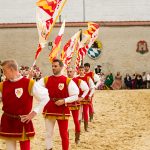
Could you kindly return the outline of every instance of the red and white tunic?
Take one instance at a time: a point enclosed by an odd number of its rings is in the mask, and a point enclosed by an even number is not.
[[[94,88],[95,88],[94,84],[91,78],[85,75],[86,76],[81,76],[83,77],[79,76],[77,78],[82,80],[86,82],[89,88],[90,89],[88,93],[84,98],[84,100],[79,103],[84,104],[89,104],[90,102],[88,98],[92,96],[94,92]],[[84,92],[80,90],[79,98],[80,97],[81,97],[83,93]]]
[[[91,71],[87,72],[85,72],[85,75],[90,77],[93,81],[95,84],[95,88],[97,89],[100,84],[101,83],[100,78],[98,75]]]
[[[45,77],[45,78],[40,80],[39,83],[40,84],[43,86],[45,84],[45,86],[48,90],[50,98],[50,100],[46,105],[44,108],[43,113],[46,117],[50,118],[61,119],[59,120],[64,120],[68,119],[70,115],[70,111],[68,107],[67,108],[67,103],[70,103],[76,101],[78,98],[79,91],[77,85],[71,79],[64,76],[63,75],[57,76],[51,75],[53,76]],[[59,106],[56,105],[55,102],[56,101],[60,99],[64,99],[66,104]],[[44,84],[43,83],[44,81]]]
[[[4,112],[1,119],[0,132],[0,136],[11,137],[21,137],[24,129],[27,136],[29,137],[34,136],[35,132],[34,131],[33,125],[31,121],[27,124],[26,123],[22,123],[19,117],[21,115],[25,115],[29,113],[31,111],[32,107],[32,102],[33,98],[29,93],[28,89],[30,82],[30,80],[26,78],[22,78],[22,79],[16,82],[12,82],[8,80],[9,81],[4,81],[3,86],[2,97],[2,101],[3,105],[2,109]]]
[[[21,77],[14,81],[10,81],[8,80],[0,83],[0,98],[2,101],[3,105],[2,109],[4,112],[2,115],[1,119],[0,130],[0,136],[6,138],[4,137],[11,138],[21,140],[25,140],[25,138],[29,138],[34,136],[35,134],[32,122],[31,120],[29,123],[22,123],[20,117],[18,116],[22,115],[26,115],[30,113],[32,109],[33,97],[32,95],[36,95],[39,99],[41,101],[34,111],[38,113],[42,106],[46,104],[49,99],[48,93],[47,90],[42,87],[41,86],[39,90],[39,85],[32,80],[22,77]],[[41,93],[40,91],[42,91],[42,95]],[[43,100],[40,99],[43,98]]]
[[[79,93],[80,97],[85,98],[85,97],[88,93],[89,92],[89,88],[86,82],[82,80],[75,77],[71,80],[73,80],[75,82],[79,89],[79,91],[82,91],[82,93]],[[75,102],[67,104],[68,107],[69,105],[69,109],[72,110],[79,110],[80,108],[80,102],[76,101]]]

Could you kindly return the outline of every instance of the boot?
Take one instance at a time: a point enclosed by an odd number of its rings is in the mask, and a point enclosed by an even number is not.
[[[76,132],[75,135],[75,143],[78,144],[80,140],[80,132]]]
[[[92,113],[88,116],[90,116],[90,122],[92,122],[93,118],[93,113]]]
[[[86,121],[84,121],[84,128],[87,133],[88,131],[88,122]]]
[[[79,123],[81,127],[81,120],[79,120]]]

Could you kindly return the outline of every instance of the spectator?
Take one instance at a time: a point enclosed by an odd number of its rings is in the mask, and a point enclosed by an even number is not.
[[[115,75],[115,79],[112,84],[111,87],[113,90],[117,89],[121,89],[122,85],[122,75],[121,77],[120,72],[117,72],[116,77]]]
[[[99,75],[101,72],[101,65],[97,65],[97,67],[95,69],[95,73]]]
[[[137,85],[136,74],[133,74],[132,77],[132,82],[131,80],[132,84],[132,89],[136,89]]]
[[[142,86],[143,82],[142,77],[140,74],[137,74],[136,78],[137,82],[137,87],[135,88],[140,89],[142,88]]]
[[[146,88],[146,81],[147,77],[146,76],[146,72],[143,72],[142,75],[143,84],[142,87],[145,88]]]
[[[150,86],[150,73],[148,73],[147,76],[147,87],[149,90]]]
[[[111,72],[106,76],[106,78],[104,84],[105,85],[104,89],[110,89],[111,86],[113,82],[113,76]]]
[[[132,83],[131,76],[128,74],[127,73],[124,79],[124,82],[127,88],[127,89],[131,89],[132,87]]]

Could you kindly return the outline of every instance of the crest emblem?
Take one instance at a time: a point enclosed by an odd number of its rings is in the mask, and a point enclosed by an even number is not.
[[[88,51],[88,56],[93,59],[97,59],[100,55],[101,54],[101,50],[97,48],[89,48]]]
[[[95,41],[92,45],[88,50],[88,56],[93,59],[96,59],[100,56],[102,48],[102,44],[101,41],[97,40],[95,40]]]
[[[147,42],[143,40],[144,41],[140,41],[137,43],[137,47],[136,52],[143,54],[148,52],[148,49]]]
[[[17,98],[20,98],[21,97],[23,93],[23,89],[22,88],[18,88],[16,89],[15,90],[15,94]]]
[[[64,83],[59,83],[58,88],[59,90],[63,90],[64,88]]]

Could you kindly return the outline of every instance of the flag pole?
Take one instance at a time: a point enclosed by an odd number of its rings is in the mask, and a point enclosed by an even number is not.
[[[80,33],[80,43],[82,40],[82,29],[79,29]],[[81,67],[83,64],[83,58],[82,56],[81,63]]]

